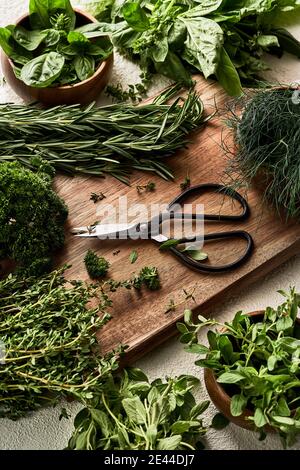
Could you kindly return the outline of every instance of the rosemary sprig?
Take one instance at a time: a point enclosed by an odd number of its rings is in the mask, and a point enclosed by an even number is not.
[[[45,110],[13,104],[0,104],[0,161],[17,160],[31,168],[30,159],[35,155],[39,155],[59,170],[70,174],[79,173],[102,176],[108,173],[124,182],[128,182],[127,177],[133,169],[153,172],[166,179],[174,177],[171,172],[161,160],[187,144],[187,135],[205,122],[202,103],[195,91],[190,91],[186,99],[178,98],[170,105],[166,103],[178,93],[180,88],[175,86],[159,95],[152,103],[139,106],[134,106],[127,104],[115,104],[100,108],[93,104],[83,109],[77,105],[69,106],[60,106]]]

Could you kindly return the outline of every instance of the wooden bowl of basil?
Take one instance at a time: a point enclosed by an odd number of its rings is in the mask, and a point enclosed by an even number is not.
[[[94,17],[80,10],[72,8],[68,0],[63,2],[67,11],[47,12],[43,19],[40,11],[31,11],[29,15],[25,15],[18,20],[15,26],[0,28],[1,62],[3,73],[7,82],[16,93],[27,102],[38,101],[47,106],[54,106],[62,104],[86,104],[96,100],[108,82],[113,64],[113,50],[111,42],[107,36],[90,39],[80,32],[80,27],[96,21]],[[40,8],[38,2],[32,2],[33,8]]]

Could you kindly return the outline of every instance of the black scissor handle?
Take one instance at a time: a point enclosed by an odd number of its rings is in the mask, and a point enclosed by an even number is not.
[[[218,273],[230,271],[239,267],[249,259],[253,251],[254,245],[253,239],[249,233],[244,231],[231,231],[227,232],[217,233],[208,234],[204,236],[204,241],[223,239],[239,238],[247,241],[247,246],[244,254],[235,261],[226,265],[214,266],[203,263],[199,261],[194,260],[186,255],[184,252],[182,252],[175,247],[170,247],[169,250],[185,264],[190,267],[196,270],[201,272],[212,273]],[[197,236],[192,239],[184,239],[180,240],[180,243],[191,243],[197,241]]]
[[[247,219],[250,215],[250,209],[248,204],[246,200],[237,192],[231,188],[219,184],[210,183],[206,184],[202,184],[194,186],[184,191],[171,202],[168,207],[168,211],[172,211],[172,207],[177,204],[181,205],[189,197],[193,195],[200,195],[208,191],[225,195],[231,197],[231,199],[238,201],[242,209],[242,213],[238,215],[227,215],[217,214],[213,215],[207,214],[202,215],[204,220],[219,221],[242,221]],[[189,216],[192,218],[197,218],[197,214]]]

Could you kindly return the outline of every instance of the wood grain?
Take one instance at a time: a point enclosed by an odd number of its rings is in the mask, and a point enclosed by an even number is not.
[[[65,262],[72,264],[72,268],[68,271],[69,278],[88,279],[83,262],[84,255],[89,248],[106,257],[111,263],[110,276],[118,280],[126,279],[146,265],[158,266],[162,287],[159,292],[143,292],[126,291],[115,294],[114,299],[113,318],[100,334],[99,338],[102,351],[107,351],[121,343],[129,345],[126,361],[130,363],[156,347],[176,333],[176,322],[182,318],[184,303],[171,313],[164,313],[171,298],[177,303],[184,300],[183,289],[190,291],[194,289],[196,302],[188,305],[195,310],[216,315],[221,311],[225,297],[237,291],[242,292],[251,282],[263,279],[266,274],[297,253],[300,246],[300,226],[296,223],[285,224],[270,208],[264,206],[262,202],[262,190],[258,187],[248,192],[247,196],[251,209],[251,216],[249,220],[237,225],[223,224],[206,224],[206,231],[235,230],[241,229],[249,231],[252,235],[255,243],[255,250],[251,260],[234,272],[214,275],[197,273],[184,266],[168,252],[159,252],[157,246],[150,241],[106,241],[79,239],[72,236],[69,232],[71,227],[88,225],[97,220],[97,211],[104,202],[117,206],[119,197],[126,195],[129,203],[168,203],[180,192],[179,185],[184,179],[188,170],[193,185],[210,182],[216,183],[221,181],[226,159],[220,144],[226,128],[221,117],[215,117],[205,129],[191,136],[191,145],[167,160],[175,175],[175,182],[166,182],[157,177],[136,171],[131,180],[132,186],[128,187],[110,177],[103,179],[79,176],[74,178],[59,175],[56,179],[56,187],[59,193],[66,201],[70,210],[67,232],[67,240],[66,247],[57,260],[58,264]],[[204,102],[207,113],[212,110],[216,102],[219,107],[223,106],[226,99],[218,85],[197,77],[197,88]],[[220,243],[204,247],[210,255],[211,262],[224,262],[238,255],[243,247],[234,243]],[[220,200],[216,197],[204,198],[206,212],[220,212]],[[145,184],[150,180],[155,181],[158,189],[154,192],[138,195],[136,185]],[[106,195],[106,199],[96,204],[89,200],[91,193],[101,191]],[[134,248],[139,254],[138,260],[134,265],[130,265],[129,254]],[[113,252],[119,250],[119,254],[114,257]]]

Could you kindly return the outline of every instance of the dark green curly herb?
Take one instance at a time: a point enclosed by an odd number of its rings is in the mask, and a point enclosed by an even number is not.
[[[144,185],[137,185],[136,187],[137,191],[139,194],[143,192],[143,191],[147,192],[151,192],[155,191],[156,187],[156,183],[151,181]]]
[[[85,262],[86,269],[90,277],[93,279],[101,278],[105,276],[110,266],[109,262],[103,257],[99,257],[94,251],[90,250],[89,249],[84,259],[84,264]]]
[[[95,192],[91,193],[90,200],[94,202],[95,204],[100,201],[101,201],[107,197],[101,192],[99,193],[93,193]]]
[[[51,254],[56,250],[62,247],[64,243],[64,226],[68,213],[67,207],[64,203],[51,188],[53,169],[46,163],[36,159],[30,161],[31,168],[36,168],[36,172],[25,169],[19,162],[5,162],[0,164],[0,259],[10,258],[18,263],[24,274],[29,275],[39,275],[51,268]]]
[[[158,270],[156,267],[150,267],[146,266],[140,271],[139,275],[134,278],[133,281],[133,286],[138,290],[142,289],[141,288],[143,284],[144,285],[150,290],[158,290],[160,287],[160,280]]]

